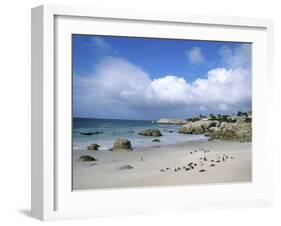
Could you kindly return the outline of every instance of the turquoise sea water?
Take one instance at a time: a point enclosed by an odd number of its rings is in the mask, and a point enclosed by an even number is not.
[[[207,139],[202,135],[191,135],[181,134],[177,132],[180,127],[179,125],[170,125],[158,124],[152,121],[132,120],[106,119],[73,118],[73,149],[75,150],[79,149],[85,150],[89,144],[96,143],[100,145],[100,150],[108,150],[113,144],[115,139],[120,138],[130,139],[133,148],[137,150],[137,149],[146,147],[161,146],[179,143],[194,140],[203,139]],[[157,138],[162,142],[151,142],[156,137],[149,137],[138,135],[138,132],[150,128],[158,128],[161,132],[163,136]],[[99,132],[95,135],[84,135],[80,132]]]

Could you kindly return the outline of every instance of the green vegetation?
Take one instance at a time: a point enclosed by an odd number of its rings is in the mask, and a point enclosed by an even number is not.
[[[241,117],[242,116],[246,116],[247,118],[248,114],[249,113],[245,112],[238,111],[237,114],[237,116]]]
[[[237,120],[241,117],[245,117],[245,122],[250,122],[252,121],[251,116],[251,111],[249,112],[244,112],[238,111],[236,115],[235,114],[227,115],[215,114],[211,114],[207,117],[203,115],[199,115],[198,117],[193,117],[186,119],[187,121],[191,122],[195,122],[205,118],[206,119],[212,121],[216,121],[214,120],[221,122],[233,123],[237,122]]]
[[[220,122],[227,122],[234,123],[238,120],[236,119],[235,119],[228,115],[223,115],[217,114],[219,115],[210,114],[209,117],[208,121],[209,120],[216,120]]]
[[[201,118],[199,117],[195,117],[191,118],[185,119],[190,122],[191,120],[191,122],[195,122],[201,120]]]

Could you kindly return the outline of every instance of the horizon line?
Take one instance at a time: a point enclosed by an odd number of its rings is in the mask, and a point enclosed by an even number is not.
[[[100,120],[104,119],[111,120],[124,120],[139,121],[158,121],[154,119],[129,119],[113,118],[106,118],[90,117],[80,117],[74,116],[71,118],[75,119],[73,118],[88,119],[99,119],[97,120],[101,119]]]

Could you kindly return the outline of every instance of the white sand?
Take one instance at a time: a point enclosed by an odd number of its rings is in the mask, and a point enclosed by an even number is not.
[[[177,145],[155,148],[149,148],[141,150],[127,151],[75,151],[73,157],[73,189],[97,189],[108,188],[131,187],[156,186],[195,184],[222,183],[233,182],[251,182],[251,143],[245,143],[225,141],[195,141]],[[78,162],[80,156],[85,154],[90,155],[98,159],[98,161],[92,162]],[[224,161],[220,158],[221,163],[211,162],[212,158],[215,162],[218,155],[223,156],[224,153],[229,157]],[[187,171],[182,167],[188,167],[188,162],[193,162],[198,164],[194,168]],[[134,169],[126,169],[120,170],[121,166],[130,165]],[[207,161],[199,160],[206,155]],[[182,168],[176,172],[173,170],[178,167]],[[203,149],[211,150],[205,154]],[[199,172],[202,168],[206,172]],[[212,168],[210,164],[216,164]],[[161,173],[161,168],[165,171]],[[171,170],[165,170],[167,167]],[[200,163],[203,163],[202,167]]]

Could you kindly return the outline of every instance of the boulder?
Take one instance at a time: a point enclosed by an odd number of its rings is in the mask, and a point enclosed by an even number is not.
[[[83,162],[92,161],[97,161],[97,159],[93,157],[88,155],[83,155],[85,156],[81,156],[79,159],[79,161]]]
[[[125,139],[119,139],[115,140],[115,141],[112,148],[111,147],[110,151],[123,150],[132,150],[131,142],[129,140]]]
[[[99,150],[97,149],[101,146],[100,145],[93,143],[95,144],[90,144],[87,148],[87,150]]]
[[[185,125],[181,126],[181,127],[178,132],[181,133],[188,134],[192,134],[193,131],[192,122],[190,122]]]
[[[200,134],[204,133],[205,130],[203,126],[204,124],[201,123],[201,121],[195,121],[197,122],[193,122],[192,127],[193,129],[192,134]]]
[[[186,120],[178,119],[174,119],[162,118],[156,122],[159,124],[170,124],[183,125],[187,123],[187,122]]]
[[[211,127],[207,130],[210,132],[220,131],[219,130],[221,129],[218,127],[213,127],[215,126]]]
[[[226,122],[222,122],[220,125],[221,130],[222,129],[226,127],[228,123]]]
[[[211,120],[201,120],[203,121],[198,121],[204,129],[209,129],[211,127],[217,127],[221,124],[220,123],[219,121]]]
[[[235,127],[234,127],[235,129],[234,134],[238,137],[242,138],[246,138],[246,141],[250,136],[251,138],[251,123],[236,123]]]
[[[148,136],[152,136],[157,137],[162,136],[162,135],[159,129],[146,129],[138,133],[139,135]]]

